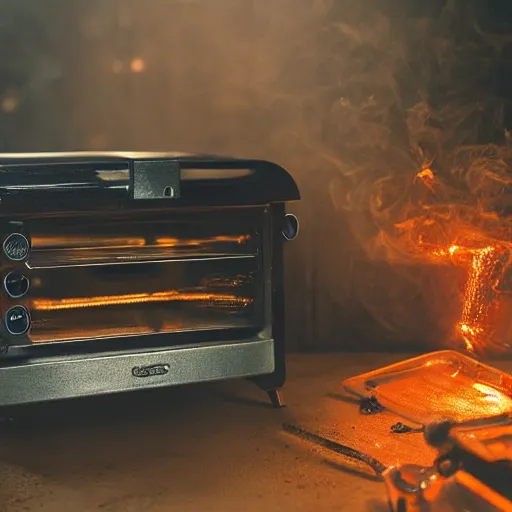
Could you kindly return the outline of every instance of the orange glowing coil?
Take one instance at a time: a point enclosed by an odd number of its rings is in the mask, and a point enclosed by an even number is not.
[[[198,302],[211,304],[213,306],[219,306],[230,305],[244,308],[252,303],[252,299],[248,298],[231,295],[199,293],[186,293],[173,290],[162,292],[133,294],[110,296],[102,296],[83,298],[66,298],[53,300],[49,299],[36,299],[32,301],[32,308],[36,310],[53,311],[93,307],[112,306],[142,303],[150,303],[176,301]]]

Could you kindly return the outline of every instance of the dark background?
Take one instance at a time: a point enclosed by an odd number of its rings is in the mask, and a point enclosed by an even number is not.
[[[457,298],[438,283],[452,279],[450,271],[407,267],[374,257],[365,250],[367,212],[364,203],[347,213],[335,198],[369,188],[384,174],[419,172],[419,155],[428,152],[428,145],[419,143],[406,113],[426,107],[438,117],[437,153],[463,144],[508,144],[508,127],[512,127],[510,104],[512,85],[512,2],[481,0],[373,0],[87,0],[0,0],[0,152],[86,150],[168,150],[225,154],[273,160],[289,169],[300,185],[304,201],[291,207],[301,218],[301,237],[287,247],[288,342],[291,349],[405,350],[446,345],[458,305]]]

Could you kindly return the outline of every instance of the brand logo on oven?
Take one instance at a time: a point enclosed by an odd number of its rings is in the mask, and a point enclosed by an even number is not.
[[[156,365],[140,366],[134,367],[132,370],[132,376],[140,378],[149,377],[161,375],[164,375],[168,373],[170,368],[168,364],[154,364]]]

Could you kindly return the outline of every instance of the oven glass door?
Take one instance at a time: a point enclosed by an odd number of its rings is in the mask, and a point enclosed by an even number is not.
[[[236,208],[187,213],[152,213],[144,213],[132,218],[91,216],[68,219],[29,219],[26,223],[32,244],[30,257],[21,269],[4,269],[4,287],[9,272],[22,276],[28,280],[28,290],[22,297],[14,298],[5,293],[2,299],[5,319],[17,307],[25,308],[30,316],[30,327],[27,332],[12,337],[15,345],[36,344],[189,331],[246,328],[262,330],[265,320],[264,258],[265,248],[264,233],[268,232],[268,211],[264,208]]]

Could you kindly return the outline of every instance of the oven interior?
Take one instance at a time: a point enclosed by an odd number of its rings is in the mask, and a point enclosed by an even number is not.
[[[36,217],[23,219],[23,225],[31,241],[30,255],[25,262],[4,264],[1,307],[10,344],[18,348],[60,344],[70,342],[95,344],[91,350],[99,350],[102,341],[116,337],[117,348],[123,348],[129,338],[137,337],[142,347],[155,345],[154,334],[169,334],[156,342],[166,346],[181,342],[184,335],[195,333],[203,342],[215,341],[217,333],[234,338],[255,336],[264,330],[268,316],[265,299],[267,282],[265,268],[269,256],[268,235],[270,226],[269,207],[241,207],[200,210],[153,211],[124,214],[96,214],[73,217]],[[29,326],[15,315],[24,310],[29,314]]]

